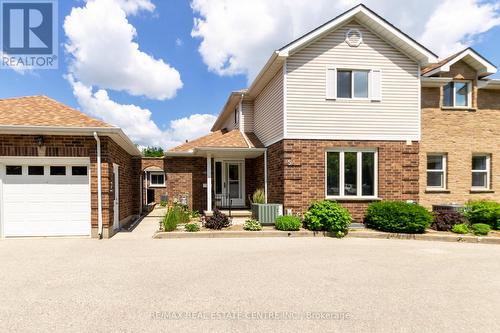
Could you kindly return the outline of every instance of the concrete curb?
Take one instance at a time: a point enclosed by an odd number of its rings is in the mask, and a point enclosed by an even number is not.
[[[156,239],[174,239],[197,238],[259,238],[282,237],[334,237],[334,235],[328,232],[315,232],[307,230],[293,231],[266,230],[264,231],[215,231],[183,232],[156,232],[152,237]],[[388,233],[376,231],[355,230],[350,230],[346,237],[351,238],[393,239],[404,240],[413,240],[436,241],[446,242],[469,243],[500,244],[500,237],[483,237],[468,235],[455,235],[423,234],[406,234]]]

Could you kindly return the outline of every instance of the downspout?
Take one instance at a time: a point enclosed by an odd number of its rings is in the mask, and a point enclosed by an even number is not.
[[[102,211],[102,181],[101,176],[102,178],[101,161],[101,142],[97,132],[94,132],[93,134],[97,144],[97,174],[98,178],[97,183],[98,189],[97,187],[98,197],[98,239],[102,239],[103,230]]]

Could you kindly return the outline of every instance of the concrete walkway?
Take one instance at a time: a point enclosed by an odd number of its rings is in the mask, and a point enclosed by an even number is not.
[[[130,231],[122,231],[115,235],[112,239],[148,239],[152,238],[155,233],[159,228],[159,223],[164,216],[166,212],[166,208],[157,208],[152,211],[146,216]]]

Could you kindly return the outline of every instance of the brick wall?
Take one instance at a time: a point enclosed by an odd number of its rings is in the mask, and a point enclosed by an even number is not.
[[[442,93],[442,88],[422,88],[422,137],[420,153],[420,200],[423,205],[430,208],[432,204],[453,203],[464,203],[470,200],[486,199],[500,201],[500,193],[498,187],[500,183],[500,123],[500,91],[477,89],[476,72],[462,61],[450,67],[450,72],[441,74],[442,77],[449,77],[472,80],[473,90],[473,110],[451,110],[441,109]],[[426,190],[427,177],[426,172],[426,161],[428,153],[447,153],[447,191],[433,192]],[[486,153],[491,154],[491,192],[471,192],[471,161],[473,153]]]
[[[169,201],[176,200],[183,196],[188,196],[188,203],[191,208],[203,212],[206,208],[207,203],[206,198],[206,189],[202,185],[207,182],[206,175],[206,158],[196,157],[167,157],[165,160],[165,164],[167,187],[167,194],[169,198]]]
[[[328,148],[346,148],[350,147],[363,148],[378,148],[378,197],[387,200],[418,200],[418,143],[413,142],[409,147],[405,142],[383,141],[339,141],[317,140],[283,140],[268,147],[269,172],[268,176],[269,202],[283,203],[285,209],[292,209],[293,213],[303,213],[313,201],[325,199],[325,153]],[[349,209],[355,220],[362,220],[369,202],[363,201],[341,200],[342,205]]]
[[[44,136],[44,148],[40,149],[35,142],[36,135],[0,135],[0,156],[35,156],[58,157],[90,157],[91,195],[91,221],[94,237],[98,223],[97,180],[97,167],[96,142],[92,136]],[[124,219],[130,216],[138,214],[139,206],[139,185],[138,180],[140,160],[132,157],[108,137],[101,137],[102,199],[102,208],[104,236],[108,237],[112,235],[113,213],[113,202],[114,194],[110,193],[110,178],[113,172],[112,166],[113,162],[121,165],[120,188],[120,219]]]
[[[152,166],[160,168],[165,171],[165,160],[162,156],[161,158],[143,158],[141,162],[141,170],[143,171],[147,168]],[[153,187],[149,189],[154,191],[154,200],[156,203],[160,203],[161,197],[163,195],[168,195],[167,190],[167,183],[165,187]],[[143,179],[143,203],[146,204],[147,196],[147,190],[149,186],[149,179]],[[142,175],[144,178],[144,171]]]
[[[252,196],[256,189],[260,189],[264,190],[264,159],[263,155],[256,158],[250,159],[245,159],[245,181],[246,189],[245,187],[246,193],[246,205],[250,208],[250,203],[248,199],[249,196]]]

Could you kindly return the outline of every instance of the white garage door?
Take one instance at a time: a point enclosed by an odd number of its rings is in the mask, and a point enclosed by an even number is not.
[[[1,208],[3,232],[4,237],[15,236],[83,236],[90,235],[91,215],[89,176],[88,160],[76,159],[68,163],[68,159],[62,160],[31,160],[27,163],[22,160],[11,160],[0,165],[1,189]]]

